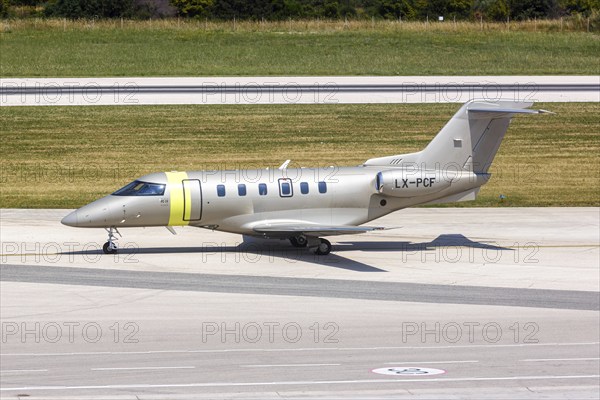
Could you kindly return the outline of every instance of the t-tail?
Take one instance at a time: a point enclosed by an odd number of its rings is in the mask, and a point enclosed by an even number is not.
[[[549,112],[544,110],[533,110],[528,108],[534,103],[528,102],[500,101],[490,102],[473,100],[464,104],[433,139],[424,150],[414,153],[376,158],[368,160],[365,165],[393,167],[403,167],[418,168],[422,170],[451,170],[486,174],[499,148],[513,116],[517,114],[536,114]]]
[[[478,194],[479,188],[489,180],[490,176],[488,170],[499,148],[513,116],[517,114],[540,114],[548,111],[528,109],[533,103],[506,101],[491,102],[481,101],[470,101],[462,106],[425,148],[420,152],[369,159],[364,165],[380,167],[382,171],[377,174],[376,185],[378,192],[393,197],[415,199],[409,204],[442,203],[474,200]]]

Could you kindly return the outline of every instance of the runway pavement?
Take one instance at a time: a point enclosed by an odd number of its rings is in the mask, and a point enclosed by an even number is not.
[[[599,292],[556,290],[499,288],[477,286],[439,285],[409,283],[322,279],[218,275],[210,274],[169,273],[140,271],[118,271],[106,269],[66,268],[47,266],[28,266],[4,264],[2,268],[2,281],[109,287],[225,293],[236,293],[290,296],[299,296],[394,301],[463,304],[502,305],[521,307],[537,307],[557,309],[592,310],[600,311],[600,296]]]
[[[492,101],[507,99],[518,101],[551,102],[600,102],[600,78],[596,76],[410,76],[352,77],[348,76],[302,77],[179,77],[161,78],[157,77],[61,78],[0,78],[0,105],[5,106],[74,105],[132,105],[155,104],[327,104],[350,103],[463,103],[472,99],[482,99]]]
[[[0,319],[3,327],[0,360],[0,398],[69,399],[358,398],[382,399],[483,398],[597,398],[600,394],[600,316],[598,311],[600,210],[596,208],[462,209],[408,209],[380,219],[381,225],[403,228],[370,234],[332,238],[334,253],[324,259],[290,248],[283,242],[244,242],[235,235],[190,228],[180,229],[175,237],[164,229],[124,229],[120,253],[113,257],[99,254],[105,231],[69,228],[58,223],[68,210],[0,210],[1,263],[0,268]]]

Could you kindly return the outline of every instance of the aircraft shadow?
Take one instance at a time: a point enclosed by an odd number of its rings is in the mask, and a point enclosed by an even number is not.
[[[467,247],[490,250],[513,250],[508,248],[489,243],[473,241],[460,234],[443,234],[431,241],[418,243],[405,241],[367,241],[337,242],[332,252],[327,256],[318,256],[304,248],[297,248],[291,247],[285,242],[273,244],[272,242],[262,244],[258,241],[245,242],[235,246],[220,246],[215,243],[198,247],[154,247],[140,248],[131,246],[118,249],[120,255],[150,254],[201,254],[203,262],[208,259],[217,259],[222,262],[242,261],[250,264],[258,262],[262,259],[272,263],[276,260],[291,263],[304,262],[357,272],[388,272],[387,270],[379,268],[341,256],[339,253],[350,251],[377,252],[413,252],[424,251],[444,247]],[[99,248],[91,250],[60,253],[67,255],[94,255],[103,254]]]
[[[373,251],[408,252],[423,251],[438,248],[461,247],[467,247],[488,250],[508,250],[513,251],[513,249],[496,245],[492,243],[473,241],[461,234],[442,234],[432,241],[426,242],[390,241],[367,241],[337,242],[337,246],[336,251]]]
[[[215,245],[199,247],[147,247],[143,248],[131,247],[119,248],[119,255],[154,254],[197,254],[202,255],[202,260],[217,260],[223,262],[244,262],[252,264],[264,260],[271,262],[277,260],[290,263],[304,262],[359,272],[387,272],[387,271],[373,266],[336,255],[335,250],[327,256],[318,256],[304,248],[295,248],[288,245],[257,245],[256,243],[248,244],[243,243],[237,246],[221,246]],[[103,255],[102,250],[95,250],[76,251],[59,253],[65,255],[85,255],[90,256]]]

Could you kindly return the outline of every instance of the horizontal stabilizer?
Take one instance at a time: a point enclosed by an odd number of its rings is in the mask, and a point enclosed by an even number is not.
[[[496,114],[494,115],[503,114],[542,114],[546,113],[555,114],[551,112],[546,110],[538,110],[525,108],[507,107],[498,107],[491,103],[471,103],[467,108],[468,114],[475,113]]]

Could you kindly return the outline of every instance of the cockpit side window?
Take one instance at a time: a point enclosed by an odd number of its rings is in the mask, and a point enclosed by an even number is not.
[[[113,193],[113,195],[122,196],[160,196],[164,194],[165,188],[165,184],[154,183],[138,181],[137,180],[127,185]]]

